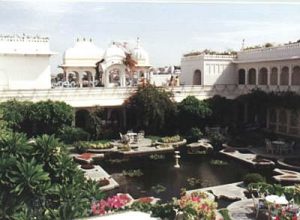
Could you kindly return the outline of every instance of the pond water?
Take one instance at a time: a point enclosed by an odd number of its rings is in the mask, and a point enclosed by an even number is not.
[[[165,159],[155,160],[149,158],[149,156],[135,158],[131,158],[127,161],[119,163],[112,163],[108,161],[102,161],[100,164],[121,186],[108,194],[118,192],[129,193],[136,198],[147,196],[155,196],[160,198],[164,201],[168,201],[173,197],[179,197],[182,188],[186,188],[187,190],[241,181],[244,175],[250,172],[257,172],[235,160],[225,158],[220,155],[188,155],[184,153],[181,153],[180,168],[174,168],[175,161],[174,154],[166,155]],[[130,177],[122,175],[124,170],[135,170],[138,169],[144,174],[142,176]],[[221,160],[226,162],[226,164],[216,166],[217,160]],[[160,187],[158,185],[165,187],[165,191],[159,192]]]

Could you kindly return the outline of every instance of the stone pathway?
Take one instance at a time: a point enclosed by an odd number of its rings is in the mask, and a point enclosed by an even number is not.
[[[254,208],[254,204],[252,199],[243,199],[243,200],[235,202],[228,206],[227,208],[229,212],[229,216],[230,216],[232,220],[253,220],[255,219]]]
[[[104,170],[101,166],[97,165],[94,165],[96,166],[92,169],[89,169],[85,170],[80,168],[80,166],[78,166],[78,168],[84,171],[84,176],[88,179],[96,180],[97,181],[105,178],[109,180],[110,183],[107,185],[99,188],[103,191],[106,191],[119,187],[119,184]]]
[[[212,191],[212,192],[217,198],[225,197],[232,200],[237,200],[246,199],[245,195],[244,194],[245,188],[242,187],[242,182],[238,182],[234,183],[216,186],[204,188],[193,190],[187,191],[187,193],[191,193],[197,191]]]

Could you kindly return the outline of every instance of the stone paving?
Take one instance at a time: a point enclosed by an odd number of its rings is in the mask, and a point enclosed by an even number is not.
[[[98,181],[105,178],[106,179],[108,179],[110,183],[106,186],[100,187],[100,190],[105,191],[106,191],[119,187],[119,184],[104,170],[101,166],[97,165],[94,165],[96,166],[92,169],[83,169],[78,166],[78,168],[84,171],[84,175],[87,179],[91,179],[97,181]]]
[[[187,191],[187,193],[193,193],[191,192],[201,191],[205,192],[206,191],[210,191],[218,198],[226,197],[227,198],[231,200],[237,200],[246,199],[246,197],[244,194],[245,188],[242,187],[242,182],[238,182],[234,183],[222,185],[210,187],[198,189]]]

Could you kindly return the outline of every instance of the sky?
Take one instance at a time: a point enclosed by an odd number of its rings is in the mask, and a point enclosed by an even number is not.
[[[0,0],[0,34],[23,34],[49,36],[51,50],[58,53],[51,60],[52,72],[56,73],[61,70],[56,67],[62,63],[62,56],[65,50],[73,46],[77,37],[91,38],[98,47],[106,49],[112,41],[127,41],[133,46],[138,36],[141,40],[141,45],[149,53],[150,63],[154,66],[179,65],[182,54],[193,51],[208,49],[220,51],[230,50],[240,50],[244,38],[246,46],[269,43],[286,43],[290,41],[296,41],[300,39],[300,3],[259,3],[253,2],[247,3],[239,1],[231,2],[216,2],[212,3],[204,2],[197,3],[192,1],[188,3],[180,2],[150,2],[128,2],[80,1],[6,1]]]

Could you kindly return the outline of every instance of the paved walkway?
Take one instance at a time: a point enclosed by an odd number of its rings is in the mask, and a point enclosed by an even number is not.
[[[212,191],[212,192],[216,197],[220,198],[225,197],[229,199],[234,200],[246,199],[245,195],[244,194],[245,188],[244,188],[241,186],[242,182],[237,182],[235,183],[234,183],[222,185],[210,187],[198,189],[187,191],[187,193],[191,193],[197,191]]]
[[[81,169],[79,165],[78,168],[84,171],[84,175],[87,179],[91,179],[97,181],[98,181],[105,178],[109,180],[109,184],[105,186],[99,188],[103,191],[106,191],[119,187],[119,185],[104,169],[100,166],[98,165],[94,165],[96,166],[92,169],[86,170]]]
[[[243,200],[235,202],[228,206],[227,208],[229,212],[229,216],[230,216],[232,220],[250,220],[255,219],[254,208],[254,204],[252,199],[243,199]]]

